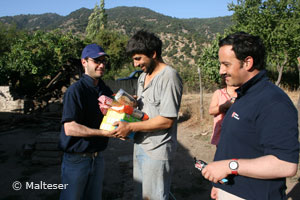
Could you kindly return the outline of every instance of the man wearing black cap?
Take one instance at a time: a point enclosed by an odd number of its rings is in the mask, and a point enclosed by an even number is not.
[[[85,72],[80,80],[70,86],[64,96],[63,105],[62,124],[59,147],[64,151],[62,163],[61,174],[62,183],[66,185],[66,189],[61,191],[60,199],[70,200],[81,199],[98,200],[102,198],[102,185],[104,173],[104,160],[101,152],[107,147],[108,137],[114,137],[109,131],[98,130],[103,117],[98,105],[98,96],[103,95],[110,96],[114,93],[105,84],[101,79],[104,73],[108,55],[104,51],[101,47],[96,44],[90,44],[83,49],[81,57],[81,62]]]

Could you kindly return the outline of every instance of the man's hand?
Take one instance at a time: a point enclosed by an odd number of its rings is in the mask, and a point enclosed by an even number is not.
[[[231,175],[231,170],[230,170],[228,165],[230,160],[223,160],[221,161],[216,161],[208,164],[202,171],[202,175],[208,180],[212,182],[217,183],[223,179],[224,178],[226,178],[230,173]]]
[[[114,137],[121,138],[125,138],[133,131],[130,128],[129,123],[127,122],[118,121],[113,124],[113,126],[119,126],[114,130],[111,132],[116,136]]]

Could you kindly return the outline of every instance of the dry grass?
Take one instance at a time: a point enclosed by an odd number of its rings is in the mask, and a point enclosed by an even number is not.
[[[184,122],[186,126],[192,128],[198,129],[198,131],[202,134],[207,134],[212,132],[213,117],[212,116],[208,114],[208,110],[211,99],[213,93],[206,93],[202,96],[204,96],[203,102],[204,112],[203,118],[201,121],[200,110],[200,95],[198,94],[187,94],[183,95],[182,102],[180,110],[181,115],[182,115],[184,120],[187,120]]]
[[[291,99],[293,102],[296,107],[297,105],[300,94],[300,90],[296,91],[292,91],[286,90],[285,91]]]

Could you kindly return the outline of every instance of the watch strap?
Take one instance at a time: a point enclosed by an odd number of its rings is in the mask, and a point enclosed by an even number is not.
[[[237,170],[239,167],[239,165],[237,161],[239,160],[234,158],[233,159],[232,158],[230,162],[235,161],[237,164],[237,168],[234,170],[230,168],[231,170],[231,174],[236,175],[238,175],[238,171]]]

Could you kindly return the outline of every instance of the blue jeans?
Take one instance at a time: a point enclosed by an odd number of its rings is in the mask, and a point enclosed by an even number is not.
[[[140,145],[134,143],[134,167],[133,171],[134,183],[135,184],[134,189],[134,199],[139,200],[145,199],[162,200],[169,200],[169,195],[171,183],[171,176],[172,172],[171,168],[172,160],[157,160],[153,159],[146,154]]]
[[[65,190],[61,190],[60,200],[102,200],[102,192],[104,172],[104,160],[102,154],[100,153],[95,157],[88,156],[79,154],[64,153],[61,170],[61,182],[64,184],[68,184]]]

